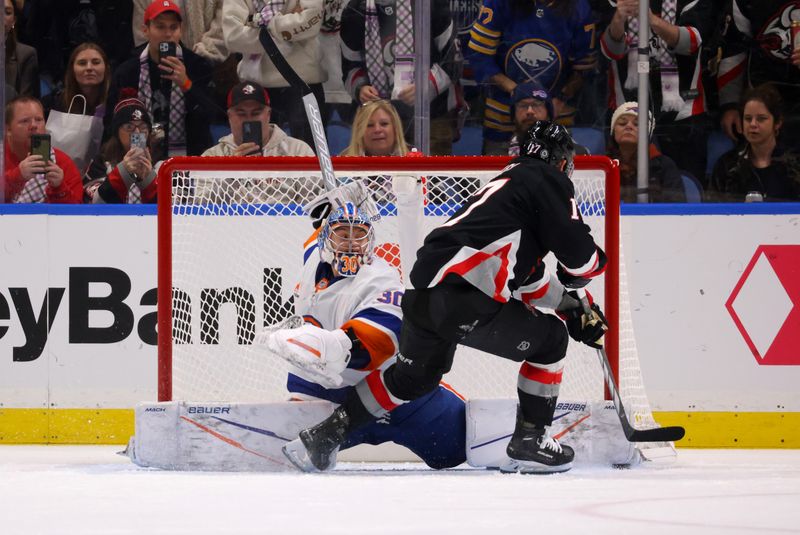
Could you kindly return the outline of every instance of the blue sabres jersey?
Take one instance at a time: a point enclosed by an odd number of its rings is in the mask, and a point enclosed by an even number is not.
[[[487,83],[492,76],[502,73],[518,83],[536,79],[550,94],[557,94],[572,71],[587,71],[594,68],[597,60],[595,26],[588,0],[576,0],[574,9],[566,16],[543,2],[540,8],[534,8],[529,16],[522,16],[513,10],[508,0],[484,0],[479,14],[471,29],[468,47],[469,60],[474,70],[476,80],[480,83]],[[484,126],[492,139],[507,140],[513,130],[510,112],[510,95],[495,85],[491,85],[487,96]]]

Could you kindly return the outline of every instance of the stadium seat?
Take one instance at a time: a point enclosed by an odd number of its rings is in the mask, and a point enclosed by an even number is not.
[[[331,120],[328,124],[326,131],[329,146],[329,150],[332,156],[335,156],[341,153],[350,143],[351,129],[345,122]]]
[[[695,177],[686,171],[683,171],[681,176],[686,197],[688,203],[698,203],[702,202],[702,194],[703,190],[701,185]]]
[[[460,139],[453,144],[453,155],[458,156],[474,156],[481,155],[482,149],[482,128],[480,125],[474,126],[469,126],[465,125],[462,129]]]
[[[50,81],[40,76],[40,97],[44,97],[50,94],[53,90],[52,83],[51,85]]]
[[[571,131],[573,138],[577,144],[586,147],[590,155],[601,155],[605,154],[605,136],[603,131],[599,129],[590,127],[573,127]]]
[[[216,144],[219,140],[221,138],[231,133],[230,128],[228,124],[213,124],[210,126],[210,130],[213,143]]]
[[[715,164],[721,155],[735,147],[735,143],[720,130],[713,130],[709,135],[707,143],[707,158],[706,175],[710,176],[713,170]]]

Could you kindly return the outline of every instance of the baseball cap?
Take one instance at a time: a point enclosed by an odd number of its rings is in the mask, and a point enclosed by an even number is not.
[[[227,103],[228,108],[232,107],[246,100],[251,100],[269,106],[270,102],[269,96],[266,90],[260,85],[254,82],[245,81],[236,85],[228,92]]]
[[[535,81],[531,80],[517,85],[512,94],[512,105],[516,104],[520,101],[525,99],[532,98],[544,102],[548,112],[548,118],[552,120],[554,117],[554,110],[551,97],[541,84]]]
[[[163,13],[171,11],[176,13],[179,19],[182,21],[182,16],[179,6],[168,0],[153,0],[145,10],[144,15],[144,24],[148,24],[152,20]]]

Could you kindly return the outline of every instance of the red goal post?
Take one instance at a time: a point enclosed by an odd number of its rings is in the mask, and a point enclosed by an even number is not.
[[[222,232],[217,246],[210,237],[208,223],[228,224],[221,219],[231,212],[231,206],[235,204],[238,216],[247,200],[243,198],[220,209],[221,203],[205,203],[193,198],[196,190],[194,176],[204,176],[203,180],[213,180],[216,176],[221,181],[238,180],[237,187],[244,181],[270,180],[279,181],[288,176],[319,176],[319,168],[316,158],[297,157],[179,157],[166,160],[158,171],[158,396],[160,401],[173,400],[175,347],[184,348],[188,335],[178,345],[173,327],[180,322],[174,314],[173,303],[179,288],[173,289],[176,279],[175,245],[184,246],[186,241],[196,242],[198,248],[208,247],[213,250],[204,252],[213,258],[214,248],[219,247],[219,256],[225,256],[221,246],[239,237]],[[575,161],[577,178],[584,174],[595,176],[603,175],[603,199],[582,202],[580,193],[575,194],[580,206],[600,203],[604,239],[601,244],[610,260],[604,277],[602,306],[611,327],[606,337],[606,347],[614,373],[619,381],[620,233],[619,208],[619,166],[609,158],[598,156],[578,156]],[[506,157],[335,157],[332,162],[337,176],[356,177],[370,173],[391,174],[413,174],[425,177],[451,177],[454,183],[464,176],[494,177],[510,160]],[[205,218],[202,229],[195,235],[190,232],[174,234],[178,219]],[[216,268],[216,262],[201,261],[193,268],[190,262],[188,269],[222,271],[236,268],[242,259],[230,254],[230,268]],[[299,216],[301,205],[296,206],[282,205],[283,215]],[[271,246],[264,243],[242,245],[245,253],[253,248]],[[192,401],[243,401],[239,399],[192,399]],[[224,374],[226,365],[218,365],[219,370],[209,372]],[[595,361],[596,372],[602,381],[600,365]],[[279,231],[272,242],[283,239]],[[310,194],[303,197],[305,203],[313,198]],[[303,243],[293,243],[299,251]],[[237,333],[242,321],[236,320]],[[245,217],[258,214],[245,212]],[[598,288],[595,281],[590,289]]]

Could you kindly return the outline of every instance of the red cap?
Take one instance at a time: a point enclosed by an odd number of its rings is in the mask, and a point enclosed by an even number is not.
[[[168,0],[154,0],[146,9],[144,13],[144,24],[148,24],[152,20],[163,13],[168,12],[175,12],[180,20],[182,21],[182,16],[179,6]]]

